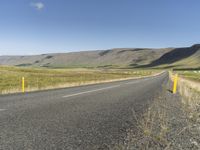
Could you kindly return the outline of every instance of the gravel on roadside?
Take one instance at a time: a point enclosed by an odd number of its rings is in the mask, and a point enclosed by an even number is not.
[[[135,127],[127,132],[127,138],[124,143],[124,146],[119,148],[119,147],[114,149],[125,149],[130,150],[141,149],[156,150],[154,149],[163,150],[187,150],[189,149],[196,150],[200,149],[200,124],[199,119],[195,120],[195,121],[188,116],[184,105],[182,102],[182,97],[178,94],[173,94],[171,91],[172,84],[169,80],[168,83],[163,86],[162,92],[155,96],[153,103],[151,103],[145,113],[141,116],[137,116],[133,108],[133,119],[137,122]]]

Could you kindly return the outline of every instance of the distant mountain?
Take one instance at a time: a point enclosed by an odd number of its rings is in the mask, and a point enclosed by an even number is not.
[[[152,67],[169,68],[187,68],[192,69],[199,68],[200,70],[200,44],[196,44],[191,47],[177,48],[175,48],[168,52],[163,54],[160,58],[153,61],[150,64],[146,65],[141,65],[137,67]]]
[[[85,51],[79,52],[62,53],[48,54],[37,55],[27,56],[0,56],[0,65],[24,66],[41,67],[59,68],[70,67],[88,67],[111,68],[117,68],[121,67],[136,68],[152,67],[161,68],[167,68],[171,67],[176,68],[200,68],[200,45],[193,45],[192,47],[178,48],[165,48],[161,49],[139,48],[122,48],[106,50]]]

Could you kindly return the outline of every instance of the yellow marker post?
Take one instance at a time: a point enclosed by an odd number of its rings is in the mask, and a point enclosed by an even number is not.
[[[178,78],[178,74],[176,74],[174,78],[173,90],[173,94],[175,94],[177,90],[177,84]]]
[[[25,79],[26,78],[22,77],[22,93],[26,92],[25,91]]]

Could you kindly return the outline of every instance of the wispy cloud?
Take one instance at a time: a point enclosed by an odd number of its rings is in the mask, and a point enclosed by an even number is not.
[[[31,6],[38,10],[42,10],[45,6],[44,3],[40,2],[33,2],[32,1]]]

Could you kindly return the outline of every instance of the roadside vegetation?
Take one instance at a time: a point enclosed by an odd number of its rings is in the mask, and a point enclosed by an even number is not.
[[[200,69],[199,71],[195,70],[197,71],[178,71],[177,73],[181,76],[185,78],[192,79],[190,80],[195,80],[200,82]]]
[[[179,72],[180,76],[178,82],[178,90],[177,94],[172,94],[173,73],[170,74],[171,81],[163,85],[162,92],[158,93],[153,100],[149,100],[149,106],[145,113],[140,116],[138,116],[133,107],[133,119],[136,124],[134,128],[127,131],[127,138],[126,138],[123,146],[117,146],[116,150],[117,149],[129,149],[127,150],[136,149],[161,149],[165,150],[178,149],[189,149],[200,150],[200,83],[198,80],[199,74],[196,72],[188,72]]]
[[[84,68],[76,69],[56,69],[38,68],[14,67],[0,66],[0,94],[13,93],[17,92],[21,92],[21,83],[22,77],[25,77],[25,90],[28,91],[33,91],[38,90],[58,88],[65,87],[75,86],[87,84],[97,83],[110,81],[127,78],[138,77],[149,76],[159,71],[150,70],[146,70],[112,69],[82,69]]]
[[[192,72],[194,73],[187,73],[183,75],[186,77],[186,78],[180,78],[179,81],[178,87],[180,95],[181,95],[183,107],[185,114],[186,118],[187,116],[188,126],[188,130],[192,135],[191,139],[190,139],[193,143],[195,145],[196,149],[200,149],[200,109],[200,73]],[[193,80],[188,80],[187,78],[189,78]]]
[[[132,112],[133,110],[133,118],[136,123],[136,124],[135,128],[129,131],[128,130],[128,135],[124,146],[123,149],[129,149],[127,150],[136,149],[174,149],[171,147],[175,147],[179,144],[176,140],[175,146],[172,145],[175,143],[173,143],[176,138],[180,138],[180,133],[183,127],[180,123],[176,123],[180,120],[180,115],[182,114],[180,109],[177,109],[179,104],[176,102],[174,103],[175,98],[171,97],[169,92],[167,86],[163,85],[163,87],[162,92],[156,95],[154,99],[149,101],[150,102],[149,107],[143,115],[139,116],[137,114],[133,108]]]

